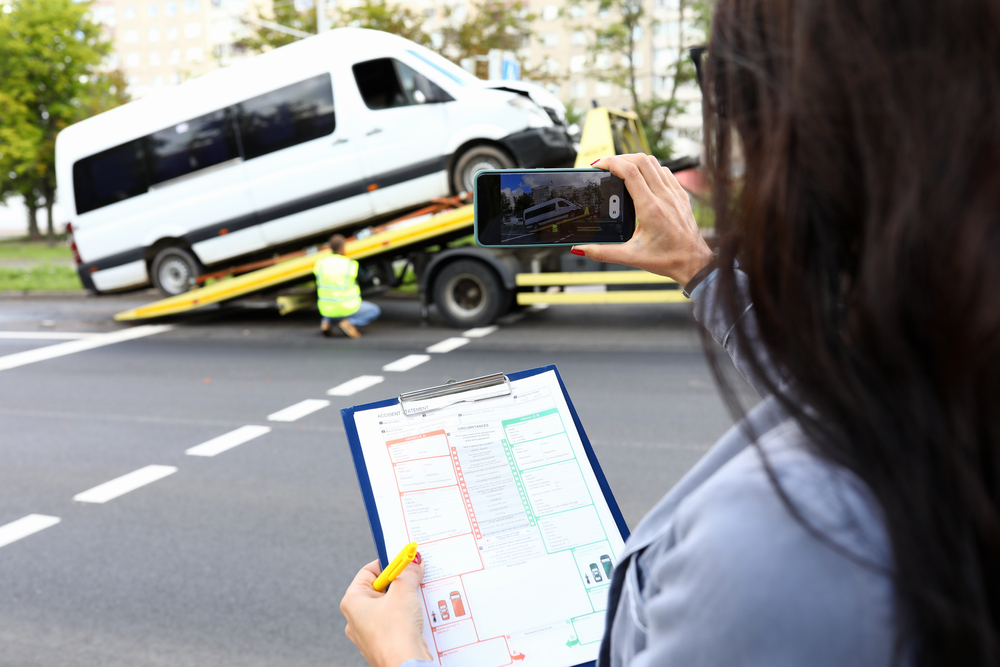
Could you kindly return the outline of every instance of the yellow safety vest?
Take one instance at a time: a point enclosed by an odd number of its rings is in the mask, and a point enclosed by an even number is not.
[[[359,266],[358,261],[339,255],[332,255],[317,262],[314,266],[317,288],[318,304],[321,315],[325,317],[342,318],[353,314],[359,310],[362,301],[359,287],[356,282]]]

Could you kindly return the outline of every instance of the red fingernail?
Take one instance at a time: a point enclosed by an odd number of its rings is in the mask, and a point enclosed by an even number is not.
[[[577,248],[572,248],[570,252],[575,255],[582,256],[586,256],[584,252],[581,250]]]
[[[419,565],[422,561],[422,560],[421,556],[419,552],[417,552],[413,560],[414,563]]]
[[[602,159],[604,158],[598,158],[598,159],[592,162],[591,165],[592,166]]]

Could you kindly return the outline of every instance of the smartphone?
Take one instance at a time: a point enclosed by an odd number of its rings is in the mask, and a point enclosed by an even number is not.
[[[474,227],[477,244],[488,247],[554,246],[599,243],[624,243],[632,237],[635,225],[634,205],[621,179],[607,171],[596,169],[538,169],[534,170],[483,170],[476,175],[474,186]]]

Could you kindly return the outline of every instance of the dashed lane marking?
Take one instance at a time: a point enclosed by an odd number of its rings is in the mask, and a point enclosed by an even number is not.
[[[403,372],[411,369],[430,360],[430,355],[412,354],[383,366],[382,370],[389,372]]]
[[[500,328],[497,324],[490,326],[474,328],[464,332],[462,336],[469,338],[481,338],[493,333]]]
[[[452,337],[439,342],[426,348],[426,352],[431,353],[446,353],[468,344],[470,340],[469,338],[461,337]]]
[[[173,329],[174,325],[142,325],[105,334],[100,334],[81,339],[21,352],[0,357],[0,371],[14,368],[33,363],[63,356],[160,333]]]
[[[125,494],[175,473],[179,470],[174,466],[154,465],[149,465],[78,494],[72,499],[79,502],[102,504]]]
[[[328,390],[326,395],[337,396],[349,396],[383,382],[383,376],[362,375]]]
[[[271,427],[258,425],[247,425],[188,449],[185,453],[194,456],[211,457],[248,442],[271,431]]]
[[[89,333],[67,332],[24,331],[0,331],[0,339],[15,340],[76,340],[94,337],[100,334]]]
[[[307,399],[277,412],[273,413],[266,418],[270,421],[287,422],[293,422],[303,417],[326,407],[330,405],[330,401],[322,399]]]
[[[57,517],[35,514],[31,514],[0,527],[0,548],[57,524],[62,520]]]

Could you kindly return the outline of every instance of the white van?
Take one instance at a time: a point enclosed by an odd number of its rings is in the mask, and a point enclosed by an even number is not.
[[[394,35],[346,27],[312,37],[127,104],[68,127],[56,137],[56,167],[60,199],[68,210],[83,286],[98,293],[153,284],[169,295],[187,290],[191,279],[212,266],[225,266],[285,244],[311,241],[338,229],[415,206],[436,197],[471,190],[473,177],[480,169],[570,166],[576,154],[565,128],[564,108],[542,107],[530,98],[531,85],[481,81],[428,49]]]
[[[584,213],[584,208],[563,198],[555,198],[538,205],[525,209],[523,213],[523,221],[527,231],[534,231],[548,224],[552,224],[580,216]]]

